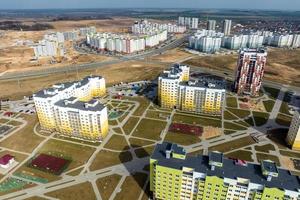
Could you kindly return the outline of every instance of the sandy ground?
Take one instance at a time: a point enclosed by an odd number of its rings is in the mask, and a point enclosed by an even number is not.
[[[162,54],[160,55],[154,56],[150,59],[153,60],[163,62],[167,62],[171,63],[178,62],[184,61],[183,60],[191,57],[194,56],[194,55],[184,51],[178,48],[170,50],[169,50]]]
[[[15,99],[19,99],[26,95],[31,95],[35,92],[44,88],[46,88],[56,83],[70,81],[78,80],[86,76],[91,75],[100,75],[104,77],[108,86],[117,83],[122,82],[136,81],[156,78],[160,74],[162,70],[168,67],[168,65],[150,64],[144,62],[136,61],[123,62],[125,63],[111,65],[94,70],[86,70],[77,74],[76,72],[69,73],[57,74],[51,76],[47,76],[29,79],[17,81],[0,81],[0,99],[4,99],[8,98]]]
[[[21,44],[26,41],[31,41],[36,42],[42,39],[45,34],[55,31],[65,31],[70,30],[77,29],[81,27],[91,26],[95,26],[99,32],[127,32],[129,26],[131,26],[136,19],[130,18],[115,18],[111,20],[93,20],[71,21],[66,21],[44,22],[53,25],[54,29],[43,31],[4,31],[4,35],[0,37],[0,73],[9,71],[34,69],[37,68],[47,66],[57,67],[70,64],[83,63],[97,61],[102,61],[112,59],[112,58],[106,56],[88,55],[83,55],[73,50],[71,42],[65,42],[65,46],[66,52],[64,58],[53,58],[49,57],[40,59],[36,62],[31,61],[34,55],[33,49],[28,46]],[[54,64],[50,64],[53,60],[57,62]],[[25,23],[31,23],[30,21]]]

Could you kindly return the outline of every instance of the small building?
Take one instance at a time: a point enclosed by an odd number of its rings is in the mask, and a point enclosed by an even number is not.
[[[6,169],[10,167],[15,161],[14,157],[8,154],[5,155],[0,158],[0,167]]]

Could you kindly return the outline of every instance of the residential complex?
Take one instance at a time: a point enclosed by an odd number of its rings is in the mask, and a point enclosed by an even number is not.
[[[216,20],[208,20],[207,23],[207,30],[216,30]]]
[[[259,48],[263,46],[264,36],[259,35],[255,34],[250,34],[248,35],[239,35],[227,36],[222,38],[222,47],[229,49],[236,50],[243,48]]]
[[[234,89],[239,95],[246,94],[253,96],[258,96],[259,94],[260,88],[262,84],[262,79],[263,77],[266,64],[267,56],[267,52],[266,50],[262,48],[257,48],[259,49],[241,49],[239,53],[235,78]]]
[[[227,19],[223,21],[223,27],[222,28],[224,35],[228,36],[229,34],[230,36],[231,31],[231,27],[232,21],[231,20],[227,20]]]
[[[90,27],[84,27],[79,29],[79,32],[81,36],[85,36],[90,33],[96,33],[96,27],[92,26]]]
[[[156,23],[152,23],[146,20],[142,20],[140,21],[136,21],[132,27],[131,28],[131,32],[134,34],[145,34],[154,33],[154,32],[167,30],[168,33],[184,33],[186,30],[186,26],[179,25],[175,24],[168,23],[166,24]]]
[[[102,51],[106,50],[107,51],[127,54],[145,50],[147,46],[148,47],[153,47],[166,40],[167,40],[167,30],[161,30],[163,31],[158,31],[144,35],[132,36],[134,35],[126,35],[110,33],[90,33],[86,35],[86,43],[92,48]]]
[[[74,31],[68,31],[63,33],[64,37],[65,40],[68,41],[73,41],[78,39],[78,31],[72,30]]]
[[[185,26],[192,29],[197,29],[198,27],[199,22],[199,18],[184,17],[180,16],[178,18],[178,24],[184,26]]]
[[[226,92],[225,89],[225,82],[222,80],[217,80],[216,78],[202,77],[195,80],[189,80],[189,67],[181,65],[175,65],[169,70],[164,71],[158,78],[158,97],[159,103],[161,107],[170,109],[175,108],[185,111],[199,113],[220,114],[222,111]]]
[[[236,200],[268,200],[285,199],[294,200],[299,199],[300,193],[300,182],[299,177],[293,175],[287,170],[277,168],[276,164],[270,160],[262,161],[260,165],[247,163],[245,161],[228,159],[224,157],[222,153],[216,152],[210,152],[208,156],[203,155],[191,156],[187,156],[185,150],[175,144],[165,142],[161,144],[157,144],[155,149],[150,159],[150,191],[152,191],[154,199],[169,200]]]
[[[286,138],[287,143],[292,147],[292,149],[296,150],[300,150],[300,111],[298,110],[299,111],[295,111],[292,121],[290,126],[289,131]]]
[[[63,33],[57,32],[55,33],[53,33],[44,35],[44,36],[43,40],[41,40],[36,44],[32,45],[34,52],[35,57],[37,58],[41,57],[54,56],[64,56],[64,37]]]
[[[96,76],[94,77],[89,76],[77,82],[70,82],[54,85],[50,88],[42,90],[34,94],[33,98],[40,124],[42,129],[50,131],[56,131],[67,136],[75,137],[93,140],[100,140],[104,138],[108,132],[108,125],[107,108],[92,98],[102,96],[106,93],[104,78]]]
[[[222,33],[216,32],[212,30],[203,30],[199,31],[199,30],[192,36],[190,36],[189,41],[189,48],[201,51],[201,52],[210,53],[214,53],[218,51],[221,47],[222,41],[222,37],[225,35]]]

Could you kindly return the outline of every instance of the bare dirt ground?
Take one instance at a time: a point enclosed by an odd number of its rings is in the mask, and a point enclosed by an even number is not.
[[[194,56],[194,55],[184,51],[178,48],[174,49],[167,51],[164,53],[160,55],[154,56],[151,59],[151,60],[163,62],[170,62],[168,63],[181,62],[183,60],[188,58]]]
[[[27,95],[31,95],[41,89],[46,88],[56,83],[78,80],[86,76],[91,75],[100,75],[104,77],[108,86],[116,83],[123,82],[136,81],[156,78],[162,70],[168,67],[168,65],[156,64],[147,63],[138,61],[131,61],[127,62],[124,62],[120,64],[109,65],[95,70],[87,70],[77,73],[76,72],[59,74],[23,80],[17,81],[0,81],[0,99],[3,98],[19,99]]]
[[[64,65],[97,61],[101,61],[113,59],[111,57],[94,55],[84,55],[80,54],[73,49],[71,42],[65,42],[65,46],[66,52],[65,57],[61,58],[53,58],[49,57],[45,58],[42,58],[35,62],[30,61],[34,55],[33,49],[30,47],[22,44],[22,42],[29,41],[37,42],[37,41],[42,39],[45,34],[56,31],[66,31],[81,28],[79,27],[95,26],[99,32],[127,32],[129,27],[131,26],[136,19],[130,18],[112,18],[114,19],[100,20],[92,20],[70,21],[59,21],[51,22],[41,21],[42,23],[46,23],[50,24],[55,28],[50,30],[42,31],[4,31],[4,35],[0,37],[0,73],[9,71],[35,69],[42,67],[48,66],[55,67],[59,67]],[[56,64],[51,64],[51,61],[56,61]],[[30,21],[26,22],[27,23],[31,23]]]
[[[265,77],[266,79],[293,85],[300,86],[300,49],[292,50],[283,49],[275,48],[268,48],[268,53],[267,64],[265,72]],[[232,55],[219,55],[196,57],[191,59],[184,62],[187,64],[215,69],[225,69],[232,70],[233,74],[236,67],[237,53]]]

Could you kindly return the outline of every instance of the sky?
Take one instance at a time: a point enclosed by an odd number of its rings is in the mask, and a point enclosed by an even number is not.
[[[0,0],[0,9],[32,9],[71,8],[201,8],[215,8],[219,9],[223,8],[228,9],[256,9],[279,10],[300,10],[300,0]]]

